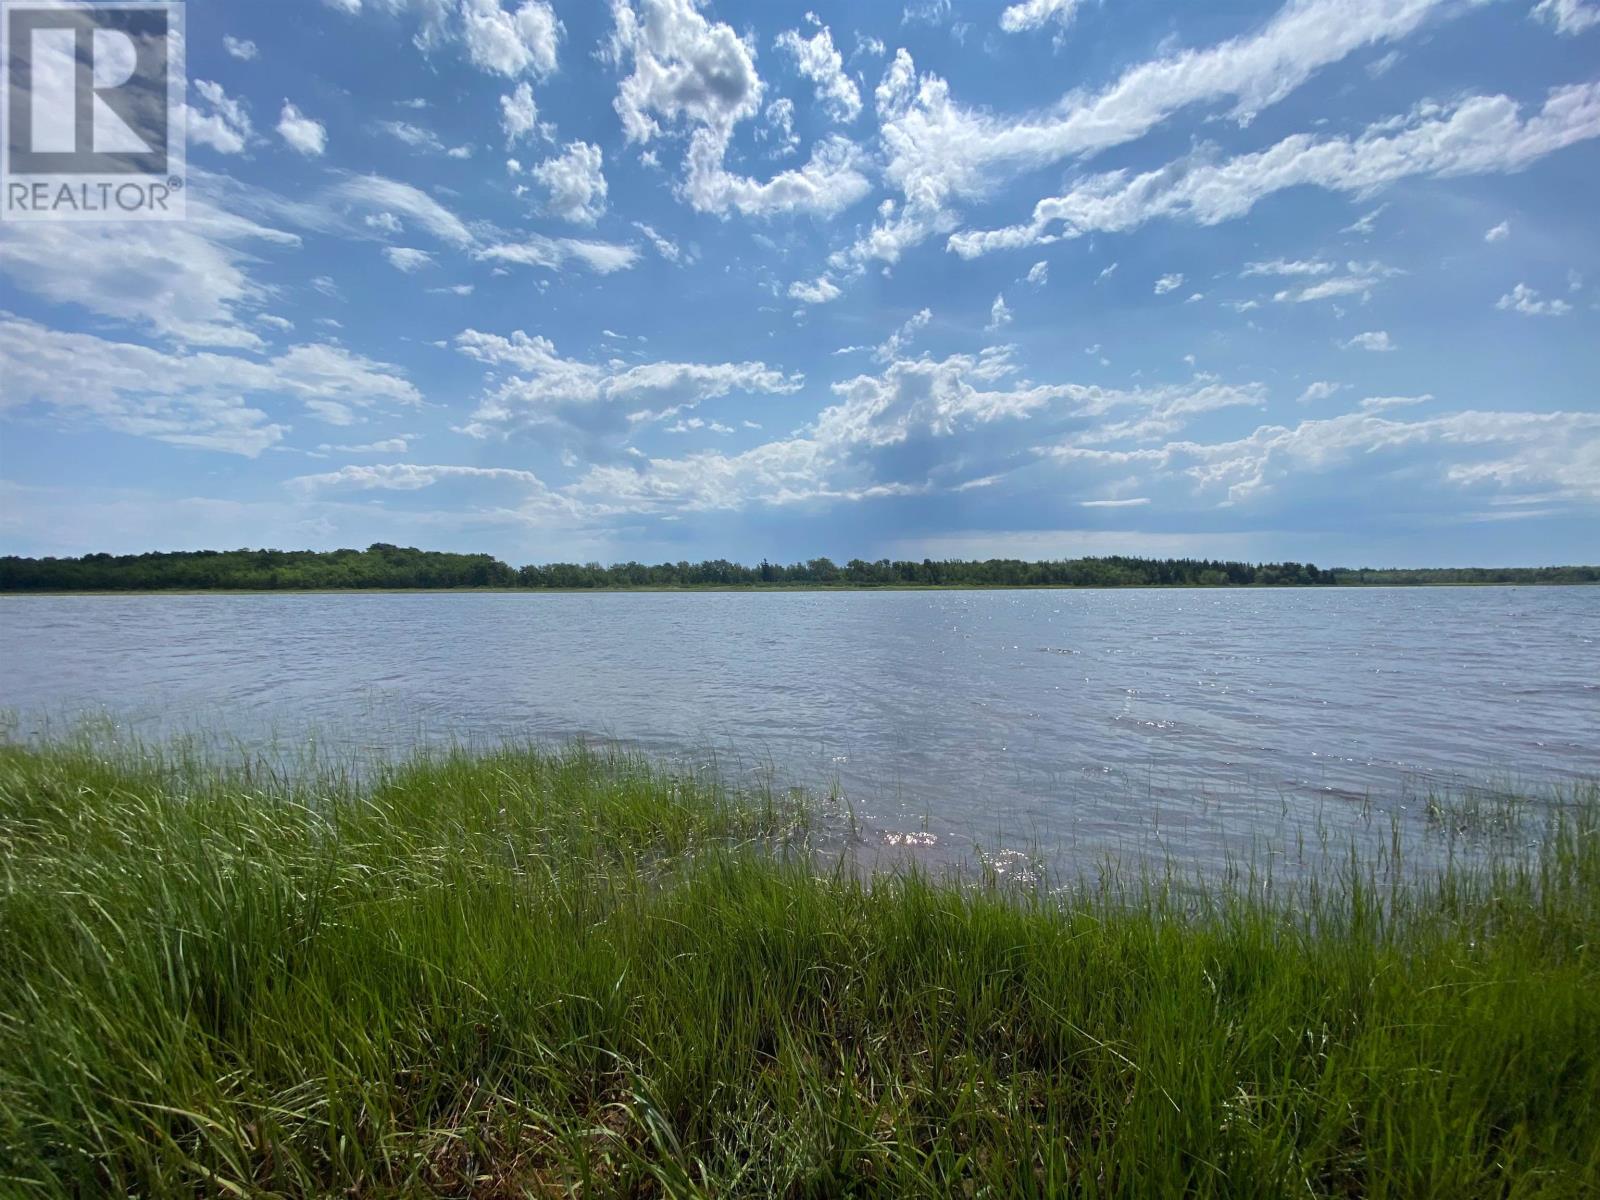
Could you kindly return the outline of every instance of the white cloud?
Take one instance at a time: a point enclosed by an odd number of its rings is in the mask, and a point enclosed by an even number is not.
[[[507,149],[535,135],[538,129],[538,111],[530,85],[525,82],[519,84],[513,93],[500,97],[501,127],[506,136]]]
[[[1101,282],[1113,276],[1118,269],[1119,263],[1114,262],[1100,271],[1096,279],[1096,283]]]
[[[252,394],[267,400],[293,399],[324,420],[347,424],[355,408],[386,402],[414,405],[422,398],[397,368],[324,344],[299,345],[265,361],[209,352],[173,353],[83,334],[59,332],[23,319],[0,315],[0,359],[7,382],[5,405],[18,408],[36,404],[66,424],[92,423],[119,432],[177,445],[255,456],[279,442],[288,428],[242,398]]]
[[[1566,301],[1559,298],[1540,300],[1538,292],[1525,284],[1519,282],[1511,292],[1501,297],[1496,304],[1496,308],[1505,311],[1514,311],[1531,316],[1564,316],[1572,311],[1572,306]]]
[[[1008,472],[1037,461],[1034,426],[1099,428],[1100,436],[1154,436],[1179,429],[1191,415],[1236,406],[1260,407],[1265,393],[1258,385],[1232,387],[1213,381],[1138,391],[1118,391],[1073,384],[1044,386],[1010,380],[1016,371],[1005,348],[992,348],[982,354],[894,361],[879,375],[862,375],[833,385],[837,401],[796,434],[732,456],[705,451],[675,459],[654,459],[594,468],[571,490],[626,510],[641,512],[699,511],[818,501],[856,501],[880,496],[959,492],[992,484]],[[1128,464],[1163,457],[1160,450],[1072,449],[1080,461],[1116,462],[1125,473]],[[1126,410],[1132,415],[1120,431],[1092,425],[1109,414]]]
[[[932,320],[931,309],[923,308],[913,315],[896,330],[879,346],[874,351],[874,357],[881,362],[890,362],[899,359],[909,344]]]
[[[1377,220],[1388,207],[1388,203],[1384,203],[1363,215],[1350,225],[1343,228],[1341,232],[1364,237],[1370,236],[1376,225]]]
[[[191,141],[208,145],[225,155],[241,153],[250,142],[253,130],[248,113],[242,101],[229,97],[219,83],[203,80],[195,80],[195,89],[205,101],[205,108],[189,107],[187,114],[187,133]]]
[[[0,223],[0,270],[18,285],[54,304],[73,304],[93,313],[133,325],[178,343],[245,348],[259,347],[260,338],[247,327],[248,313],[265,305],[272,293],[248,272],[261,246],[295,247],[300,238],[222,211],[197,196],[189,198],[187,219],[180,222],[107,223],[103,222]]]
[[[1032,265],[1025,278],[1026,282],[1035,287],[1044,287],[1048,281],[1049,271],[1049,265],[1047,261],[1041,260]]]
[[[1337,263],[1317,259],[1309,260],[1285,260],[1280,258],[1275,260],[1249,263],[1240,271],[1241,278],[1261,276],[1285,277],[1304,276],[1324,276],[1337,270]]]
[[[679,193],[697,210],[723,215],[732,209],[750,217],[802,212],[830,218],[868,195],[872,185],[864,173],[865,161],[858,147],[843,137],[829,137],[818,142],[809,161],[802,168],[786,170],[765,182],[725,171],[723,164],[725,145],[708,129],[694,133],[687,156],[688,171]]]
[[[675,242],[661,234],[652,225],[636,221],[633,226],[648,240],[663,259],[676,264],[682,257],[682,251]]]
[[[399,213],[441,240],[462,248],[473,243],[473,235],[456,215],[422,191],[410,185],[376,175],[356,175],[347,177],[330,189],[326,198],[330,203],[350,205],[382,212]],[[313,214],[302,214],[315,222],[316,218]]]
[[[1387,331],[1368,331],[1357,335],[1341,344],[1346,349],[1356,349],[1374,352],[1391,352],[1397,348],[1392,341]]]
[[[1372,290],[1384,281],[1404,273],[1398,269],[1378,262],[1351,262],[1345,264],[1345,274],[1321,278],[1315,282],[1281,290],[1272,297],[1276,302],[1293,302],[1298,303],[1356,295],[1369,298]]]
[[[433,265],[433,256],[425,251],[413,248],[392,246],[384,248],[384,253],[391,266],[405,273],[413,273],[423,268]]]
[[[606,211],[607,183],[602,170],[602,152],[600,147],[581,141],[572,141],[560,156],[548,159],[531,169],[531,176],[547,190],[546,212],[577,224],[592,225]]]
[[[458,351],[496,371],[496,377],[463,431],[479,437],[542,426],[558,428],[589,442],[623,439],[638,425],[676,415],[705,401],[733,393],[788,394],[798,390],[804,380],[756,362],[706,364],[659,361],[630,366],[617,362],[600,365],[560,357],[551,340],[517,331],[508,338],[468,329],[454,339]]]
[[[1009,33],[1021,33],[1036,29],[1052,21],[1064,29],[1071,23],[1082,4],[1082,0],[1022,0],[1022,2],[1010,5],[1003,12],[1000,19],[1000,28]]]
[[[764,113],[763,124],[756,129],[755,136],[758,141],[773,141],[773,147],[769,154],[776,159],[786,157],[798,151],[800,139],[794,130],[795,109],[793,101],[786,97],[780,97],[770,103]]]
[[[1007,304],[1003,293],[997,295],[991,307],[989,321],[985,328],[987,332],[994,332],[1010,324],[1013,320],[1013,315]]]
[[[1360,403],[1360,408],[1365,411],[1381,411],[1396,408],[1414,406],[1429,402],[1435,399],[1431,393],[1415,396],[1378,396],[1364,398]]]
[[[801,212],[831,217],[865,196],[870,189],[861,151],[844,137],[821,140],[805,167],[783,172],[767,182],[730,173],[723,164],[735,125],[758,114],[765,87],[755,70],[753,49],[728,24],[708,22],[692,0],[641,0],[638,9],[626,0],[614,4],[615,27],[609,51],[618,63],[631,63],[631,72],[622,80],[614,103],[629,143],[646,143],[669,132],[691,131],[680,196],[697,210],[724,215],[733,210],[751,216]]]
[[[1502,241],[1510,236],[1511,228],[1509,220],[1505,220],[1486,231],[1484,238],[1485,243],[1494,243]]]
[[[1148,497],[1135,497],[1124,499],[1103,499],[1087,500],[1079,502],[1081,507],[1094,508],[1114,508],[1137,507],[1149,505],[1152,500]]]
[[[1206,226],[1245,215],[1264,197],[1291,187],[1309,186],[1362,195],[1412,175],[1452,176],[1514,172],[1565,146],[1600,135],[1600,83],[1559,87],[1550,92],[1541,110],[1523,120],[1518,104],[1506,96],[1471,96],[1447,107],[1425,105],[1397,121],[1379,122],[1355,139],[1298,134],[1282,140],[1270,149],[1218,162],[1196,158],[1133,177],[1120,170],[1086,178],[1066,194],[1037,203],[1030,223],[997,230],[965,232],[950,238],[950,248],[965,257],[1095,232],[1127,232],[1157,217],[1188,219]]]
[[[789,297],[811,305],[827,303],[839,298],[842,294],[841,289],[824,275],[811,282],[797,281],[791,284],[788,290]]]
[[[685,120],[726,136],[737,122],[758,113],[764,85],[755,71],[753,50],[728,24],[708,22],[692,0],[640,0],[637,8],[627,0],[617,0],[613,7],[615,26],[610,47],[611,56],[619,63],[631,61],[632,70],[622,81],[614,103],[628,141],[644,143],[663,133],[662,120],[671,125]]]
[[[861,113],[862,103],[857,85],[844,71],[842,58],[832,41],[829,28],[823,25],[811,38],[803,38],[798,30],[786,30],[777,37],[775,45],[793,57],[798,73],[814,83],[816,97],[833,119],[845,123],[854,122]]]
[[[560,269],[569,262],[576,261],[595,273],[604,275],[631,268],[637,262],[639,255],[636,247],[614,243],[571,238],[552,238],[541,235],[530,235],[521,241],[492,243],[475,250],[472,257],[484,261],[539,267],[554,271]]]
[[[1343,388],[1343,384],[1327,381],[1317,381],[1308,385],[1299,397],[1297,403],[1306,404],[1318,402],[1328,399],[1337,394]]]
[[[887,52],[886,44],[879,38],[865,34],[858,30],[855,34],[855,47],[851,56],[852,61],[861,57],[883,57]]]
[[[534,473],[519,469],[448,465],[387,464],[383,465],[351,465],[332,472],[295,477],[287,481],[287,486],[296,491],[310,493],[336,489],[413,491],[432,486],[442,481],[464,479],[509,482],[539,489],[545,488],[542,482]],[[361,451],[361,447],[352,447],[353,452]]]
[[[1178,467],[1203,492],[1221,492],[1227,505],[1247,505],[1280,490],[1303,486],[1309,478],[1342,470],[1357,458],[1367,465],[1366,491],[1378,495],[1380,485],[1374,478],[1384,455],[1396,463],[1408,499],[1416,497],[1418,473],[1429,472],[1441,483],[1463,488],[1496,487],[1505,490],[1539,490],[1590,501],[1600,499],[1600,414],[1564,412],[1537,413],[1464,411],[1408,423],[1359,411],[1323,420],[1306,420],[1295,427],[1263,426],[1244,439],[1216,444],[1177,443],[1167,446],[1163,462]]]
[[[923,23],[941,25],[951,14],[951,0],[908,0],[902,11],[902,24]]]
[[[1600,24],[1600,7],[1589,0],[1542,0],[1530,11],[1533,17],[1550,25],[1563,35],[1574,36]]]
[[[398,217],[392,212],[384,211],[376,213],[368,214],[363,218],[363,222],[367,227],[388,235],[397,235],[403,231],[403,226]]]
[[[233,58],[243,61],[252,61],[258,56],[258,47],[252,40],[236,38],[230,35],[225,35],[222,39],[225,51]]]
[[[305,156],[320,156],[326,151],[327,139],[326,128],[322,123],[307,117],[292,103],[285,99],[277,128],[278,133],[291,148]]]
[[[383,120],[376,123],[378,129],[413,149],[442,152],[445,147],[433,131],[409,122],[388,120]]]
[[[511,77],[527,74],[543,77],[556,70],[558,45],[563,29],[551,5],[544,0],[524,0],[514,12],[502,8],[500,0],[461,0],[462,35],[470,61],[483,71]]]
[[[905,198],[896,221],[882,223],[843,254],[854,263],[875,257],[893,262],[911,244],[955,227],[952,200],[982,198],[1015,176],[1073,156],[1090,155],[1140,138],[1178,111],[1192,105],[1232,100],[1232,116],[1243,122],[1288,95],[1320,69],[1361,48],[1409,36],[1431,15],[1456,11],[1443,0],[1293,0],[1259,31],[1201,50],[1183,50],[1129,69],[1113,85],[1097,93],[1071,92],[1052,108],[1019,117],[1004,117],[956,105],[943,78],[930,74],[918,79],[910,55],[900,49],[876,95],[886,160],[885,177]]]
[[[320,444],[318,450],[324,452],[353,453],[408,453],[409,445],[407,437],[396,437],[360,444]]]
[[[1181,273],[1174,273],[1161,276],[1154,285],[1154,294],[1159,296],[1173,291],[1182,286],[1185,276]]]

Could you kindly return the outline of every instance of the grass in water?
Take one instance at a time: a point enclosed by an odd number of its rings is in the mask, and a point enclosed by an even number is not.
[[[24,1195],[675,1196],[1570,1196],[1600,1193],[1600,798],[1592,785],[1550,810],[1519,853],[1402,882],[1355,861],[1270,900],[1250,885],[1034,888],[932,879],[911,869],[867,879],[806,849],[804,809],[654,770],[634,758],[579,749],[436,756],[356,782],[287,780],[258,769],[66,744],[0,747],[0,1190]]]

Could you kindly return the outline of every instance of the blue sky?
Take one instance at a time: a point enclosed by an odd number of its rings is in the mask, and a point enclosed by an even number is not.
[[[239,0],[188,5],[190,215],[182,224],[0,224],[0,550],[27,554],[250,546],[334,548],[380,541],[493,552],[511,561],[1125,553],[1309,559],[1325,565],[1594,562],[1600,553],[1600,0],[1291,0],[1287,3],[1058,0],[699,4],[690,0]]]

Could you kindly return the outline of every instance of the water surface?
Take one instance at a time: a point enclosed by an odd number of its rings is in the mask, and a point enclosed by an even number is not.
[[[1292,839],[1308,828],[1419,813],[1421,795],[1436,784],[1544,784],[1600,773],[1600,588],[1543,588],[511,594],[454,593],[0,597],[0,705],[17,713],[23,735],[93,712],[149,739],[186,729],[222,730],[250,745],[296,745],[314,733],[336,753],[392,755],[420,742],[603,736],[698,762],[712,754],[731,775],[771,767],[782,781],[842,791],[869,844],[912,844],[934,856],[1036,851],[1049,858],[1155,849],[1205,861],[1265,838]]]

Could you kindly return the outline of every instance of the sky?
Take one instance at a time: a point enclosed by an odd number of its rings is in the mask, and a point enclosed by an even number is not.
[[[1066,0],[803,3],[659,0],[192,0],[187,9],[189,213],[183,222],[0,224],[0,553],[44,554],[250,547],[334,549],[379,541],[542,561],[1165,555],[1313,561],[1321,565],[1530,565],[1600,559],[1600,0]]]

